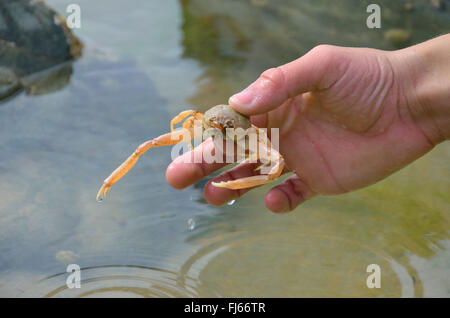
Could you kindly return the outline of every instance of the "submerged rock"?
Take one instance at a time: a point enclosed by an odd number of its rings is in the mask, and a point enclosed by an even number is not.
[[[60,64],[54,67],[27,76],[20,79],[20,82],[26,91],[27,95],[40,95],[55,92],[63,88],[69,84],[72,73],[73,72],[71,62],[65,62],[67,63]]]
[[[35,0],[1,0],[0,5],[0,63],[2,78],[9,74],[13,74],[20,79],[26,76],[63,63],[81,56],[83,45],[73,34],[66,24],[65,18],[46,5],[43,1]],[[10,96],[10,90],[2,83],[0,87],[0,99]]]
[[[20,85],[19,80],[15,74],[12,70],[4,67],[0,67],[0,97],[2,96],[5,98],[10,96],[20,89]]]

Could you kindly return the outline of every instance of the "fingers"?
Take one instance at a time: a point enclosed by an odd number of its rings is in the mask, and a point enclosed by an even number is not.
[[[214,182],[229,181],[251,176],[260,175],[259,171],[254,171],[261,163],[242,163],[211,180],[206,184],[204,191],[204,195],[207,201],[211,204],[216,206],[220,206],[238,198],[255,187],[242,189],[233,190],[225,188],[216,187],[211,184]]]
[[[183,189],[193,184],[208,175],[224,167],[228,163],[208,163],[204,162],[198,163],[193,163],[194,156],[201,154],[201,152],[210,151],[214,148],[213,140],[209,139],[200,146],[191,151],[176,158],[168,167],[166,173],[166,177],[169,184],[176,189]],[[204,190],[205,198],[212,204],[218,206],[222,205],[241,196],[253,188],[234,190],[223,188],[219,188],[212,185],[212,182],[229,181],[260,174],[260,172],[254,170],[262,163],[242,163],[211,180],[206,185]]]
[[[286,179],[284,182],[268,191],[265,197],[265,204],[268,209],[275,213],[285,213],[294,210],[297,206],[316,195],[298,176],[294,175]],[[205,197],[210,204],[220,206],[238,198],[254,188],[234,190],[223,188],[214,187],[211,182],[228,181],[251,176],[259,174],[253,170],[257,167],[257,164],[241,164],[232,169],[209,181],[205,187],[204,192]]]
[[[193,184],[208,175],[224,167],[228,163],[193,163],[185,159],[192,159],[196,152],[202,151],[201,147],[197,147],[196,149],[180,156],[171,163],[168,168],[166,174],[167,179],[170,185],[177,189],[182,189]],[[298,176],[294,175],[270,190],[265,197],[265,203],[267,208],[273,212],[278,213],[282,213],[291,211],[308,199],[316,195]],[[261,163],[242,163],[211,180],[205,185],[204,194],[206,199],[211,205],[219,206],[238,198],[254,188],[249,188],[236,190],[214,187],[211,182],[229,181],[260,174],[260,172],[255,170]],[[209,149],[213,148],[214,144],[211,140],[207,140],[201,145]],[[283,173],[289,172],[286,168]]]
[[[247,177],[255,176],[260,175],[260,171],[255,171],[256,168],[261,165],[260,161],[259,163],[242,163],[231,169],[221,174],[207,183],[204,190],[204,194],[206,199],[209,203],[213,205],[220,206],[225,204],[242,196],[246,193],[251,190],[259,187],[260,186],[248,188],[232,190],[226,188],[216,187],[212,185],[212,182],[230,181]],[[290,172],[286,166],[283,170],[282,174]]]
[[[171,163],[168,168],[166,174],[167,180],[171,186],[177,189],[182,189],[197,182],[206,176],[224,167],[228,163],[193,163],[193,158],[198,152],[207,151],[213,151],[214,144],[210,138],[202,144],[202,147],[198,147],[191,151],[180,156]],[[273,212],[278,213],[282,213],[291,211],[308,199],[316,195],[298,176],[294,175],[270,190],[265,197],[265,203],[267,208]],[[212,182],[228,181],[261,174],[254,170],[262,163],[243,163],[210,180],[206,185],[204,191],[205,197],[210,204],[219,206],[238,198],[254,188],[250,188],[234,190],[223,188],[219,188],[212,185]],[[283,174],[290,171],[286,168],[283,172]]]
[[[227,163],[207,163],[203,161],[199,163],[195,163],[195,158],[203,158],[203,153],[214,153],[215,149],[213,139],[208,139],[192,151],[190,151],[176,158],[168,167],[166,171],[166,179],[171,186],[177,189],[183,189],[193,184],[208,175],[227,165]]]
[[[305,55],[298,59],[279,67],[270,69],[262,73],[258,79],[243,91],[233,96],[229,99],[229,104],[239,112],[249,116],[264,113],[274,109],[290,98],[314,89],[319,89],[321,85],[321,81],[335,53],[339,48],[326,45],[322,45],[313,49]]]
[[[202,152],[211,151],[215,148],[213,140],[209,139],[200,146],[191,151],[176,158],[168,167],[166,173],[166,177],[169,184],[176,189],[183,189],[193,184],[208,175],[224,167],[228,163],[208,163],[204,162],[198,163],[193,163],[194,156],[201,155]],[[218,206],[222,205],[241,196],[252,188],[236,190],[232,190],[224,188],[219,188],[212,185],[212,182],[228,181],[260,174],[260,172],[254,170],[262,163],[242,163],[220,175],[207,183],[204,190],[205,198],[212,204]]]
[[[295,175],[288,178],[282,183],[278,185],[273,188],[266,194],[265,199],[265,204],[268,209],[275,213],[285,213],[294,210],[297,206],[316,195],[298,176]]]

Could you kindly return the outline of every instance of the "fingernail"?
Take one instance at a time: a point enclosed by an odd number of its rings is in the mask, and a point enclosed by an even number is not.
[[[233,95],[230,99],[230,103],[242,106],[247,106],[251,105],[255,97],[253,93],[248,89],[245,89],[245,90],[237,94]]]

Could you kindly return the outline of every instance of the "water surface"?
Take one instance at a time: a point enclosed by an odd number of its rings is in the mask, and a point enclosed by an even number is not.
[[[288,215],[274,215],[264,208],[263,195],[271,185],[253,191],[233,204],[218,208],[206,204],[201,193],[205,180],[181,192],[172,189],[165,181],[165,169],[170,160],[170,148],[150,150],[121,182],[114,186],[108,199],[99,205],[94,199],[103,179],[143,141],[167,131],[170,119],[180,111],[194,107],[203,111],[213,105],[226,102],[228,96],[244,87],[266,69],[294,59],[320,43],[395,49],[382,34],[392,28],[402,28],[411,35],[406,45],[420,42],[450,30],[450,11],[436,12],[419,0],[415,12],[404,11],[401,1],[379,1],[385,17],[381,31],[364,28],[368,1],[218,1],[160,1],[78,0],[82,10],[82,28],[75,31],[85,45],[84,56],[72,65],[73,72],[69,83],[57,92],[36,96],[20,95],[0,104],[0,296],[79,297],[111,296],[176,297],[216,296],[263,297],[395,297],[450,296],[450,258],[449,221],[450,215],[449,144],[441,144],[423,158],[378,184],[346,195],[314,198]],[[66,266],[69,262],[82,266],[82,289],[66,289]],[[380,265],[382,272],[382,289],[366,288],[366,266],[374,263]],[[49,0],[51,6],[63,13],[70,0]]]

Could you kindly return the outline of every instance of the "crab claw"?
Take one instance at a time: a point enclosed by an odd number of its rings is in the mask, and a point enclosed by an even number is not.
[[[106,198],[111,188],[111,186],[107,186],[106,184],[103,184],[98,193],[96,197],[97,202],[102,202],[104,198]]]
[[[96,199],[100,203],[108,194],[113,184],[119,180],[135,165],[143,151],[138,147],[138,148],[132,155],[128,157],[126,161],[124,162],[115,170],[111,174],[104,182],[97,194]],[[154,142],[152,141],[142,144],[150,147],[146,144]]]

